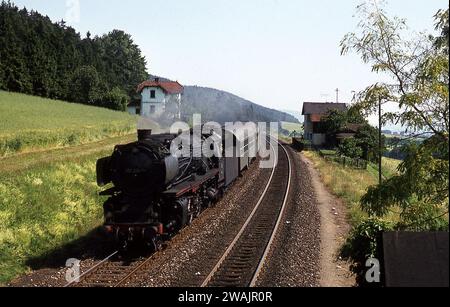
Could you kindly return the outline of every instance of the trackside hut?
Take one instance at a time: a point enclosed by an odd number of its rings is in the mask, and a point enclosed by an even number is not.
[[[312,145],[320,147],[326,145],[326,136],[323,125],[323,119],[330,111],[334,110],[344,112],[348,110],[347,105],[343,103],[324,103],[304,102],[302,114],[304,117],[304,139],[311,141]]]

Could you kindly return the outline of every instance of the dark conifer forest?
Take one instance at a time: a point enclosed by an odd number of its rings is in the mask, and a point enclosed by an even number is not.
[[[84,38],[71,27],[66,25],[65,21],[52,22],[49,17],[41,15],[37,12],[19,8],[10,2],[2,1],[0,8],[0,90],[5,90],[80,103],[99,106],[117,110],[126,110],[126,105],[135,95],[136,85],[149,77],[146,68],[146,60],[138,46],[134,43],[130,35],[120,30],[114,30],[107,34],[93,37],[89,32]]]

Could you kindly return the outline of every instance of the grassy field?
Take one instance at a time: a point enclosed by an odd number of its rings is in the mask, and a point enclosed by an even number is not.
[[[87,106],[14,93],[0,91],[0,157],[26,152],[84,144],[115,136],[119,136],[132,133],[136,129],[137,118],[124,112],[119,112],[96,107]]]
[[[397,174],[398,172],[398,168],[402,161],[389,158],[383,157],[382,164],[382,172],[383,178],[389,178]],[[368,165],[368,170],[371,174],[377,178],[378,178],[378,164],[370,163]]]
[[[353,226],[358,224],[366,215],[361,209],[359,204],[361,198],[366,192],[368,187],[378,183],[378,171],[370,164],[367,170],[360,170],[344,167],[339,164],[327,161],[322,158],[315,152],[304,152],[305,156],[311,160],[319,171],[322,179],[324,183],[332,193],[341,199],[345,202],[349,211],[349,218],[350,222]],[[383,161],[383,173],[387,178],[395,174],[400,161],[384,158]],[[395,220],[396,216],[387,216],[388,219]]]
[[[23,154],[18,156],[0,159],[0,285],[5,284],[15,277],[29,270],[28,261],[38,257],[42,257],[58,248],[83,236],[98,226],[102,223],[102,204],[105,199],[97,195],[100,190],[96,183],[95,166],[97,159],[111,154],[115,145],[134,141],[136,136],[130,135],[108,139],[87,145],[80,145],[68,148]]]
[[[41,256],[50,251],[83,235],[100,224],[102,213],[101,199],[98,195],[99,189],[96,184],[95,171],[95,160],[109,152],[105,151],[87,157],[71,159],[67,161],[40,165],[26,171],[18,171],[11,173],[0,173],[0,284],[7,282],[16,276],[27,271],[26,261],[32,258]]]
[[[30,270],[30,260],[43,257],[90,232],[102,223],[102,204],[105,198],[98,196],[95,166],[98,158],[110,155],[115,145],[131,142],[136,139],[135,131],[137,119],[122,112],[116,112],[104,109],[39,98],[30,96],[0,92],[0,285],[5,285],[13,278]],[[154,124],[154,130],[159,128]]]
[[[301,124],[286,122],[282,122],[281,124],[283,129],[288,131],[292,133],[294,131],[299,132],[297,133],[302,133],[303,131],[303,125]]]

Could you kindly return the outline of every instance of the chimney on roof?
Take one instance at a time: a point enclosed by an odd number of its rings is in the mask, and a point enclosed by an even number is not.
[[[159,83],[160,79],[159,77],[155,77],[155,82]]]

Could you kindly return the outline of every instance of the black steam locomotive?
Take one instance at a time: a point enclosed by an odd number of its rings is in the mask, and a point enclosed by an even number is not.
[[[226,189],[249,165],[254,158],[249,155],[256,150],[258,132],[228,131],[224,129],[222,136],[215,134],[202,135],[199,140],[193,140],[197,137],[193,133],[181,134],[162,134],[152,135],[150,130],[138,130],[138,141],[129,144],[116,146],[111,156],[97,161],[97,179],[99,186],[113,185],[101,194],[110,197],[104,204],[105,229],[114,236],[121,247],[126,248],[132,243],[143,243],[157,250],[162,242],[188,225],[206,209],[218,201]],[[191,138],[190,144],[202,144],[207,138],[216,140],[210,146],[215,148],[216,154],[212,157],[202,156],[201,146],[191,145],[187,153],[179,157],[171,154],[170,150],[174,139]],[[225,157],[226,146],[232,146],[231,152],[235,153],[233,157]],[[232,142],[225,142],[226,138],[230,138]]]

